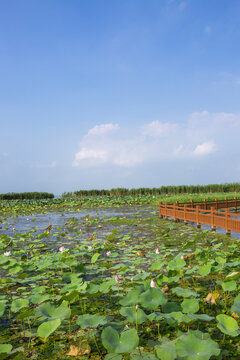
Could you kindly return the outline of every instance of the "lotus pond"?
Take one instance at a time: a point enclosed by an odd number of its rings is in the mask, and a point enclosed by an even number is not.
[[[240,261],[239,240],[181,224],[158,219],[156,207],[143,200],[141,205],[112,204],[108,207],[101,206],[95,209],[77,204],[77,200],[61,201],[61,206],[56,207],[53,199],[39,203],[23,202],[1,202],[0,210],[0,359],[102,359],[111,360],[132,359],[136,360],[213,359],[240,359],[239,335],[240,297],[239,291]]]

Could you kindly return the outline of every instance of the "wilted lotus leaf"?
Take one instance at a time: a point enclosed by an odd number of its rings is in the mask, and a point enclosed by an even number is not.
[[[88,343],[84,342],[81,342],[71,345],[70,346],[69,352],[65,355],[70,356],[82,356],[90,354],[91,350],[91,349]]]
[[[205,299],[204,301],[210,305],[216,305],[216,302],[214,297],[212,293],[209,293]]]

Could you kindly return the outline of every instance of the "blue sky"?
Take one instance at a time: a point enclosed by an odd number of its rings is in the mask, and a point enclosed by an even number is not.
[[[202,184],[240,181],[239,149],[240,117],[240,2],[236,0],[185,0],[100,0],[85,1],[81,0],[0,0],[0,193],[26,191],[50,191],[56,194],[79,189],[125,187],[157,187],[168,184]]]

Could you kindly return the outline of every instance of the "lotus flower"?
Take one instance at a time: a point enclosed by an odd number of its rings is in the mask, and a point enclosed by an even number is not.
[[[118,275],[115,275],[115,279],[116,283],[119,283],[119,279]]]
[[[3,254],[6,256],[10,256],[12,254],[10,253],[12,252],[8,251]]]
[[[151,280],[151,282],[150,286],[154,288],[156,287],[156,285],[154,281],[155,280]]]
[[[88,246],[88,250],[91,250],[92,248],[92,246]]]
[[[159,248],[156,249],[156,254],[159,254],[160,252]]]
[[[109,251],[105,254],[108,256],[110,256],[111,252],[112,251]]]
[[[62,253],[66,251],[66,248],[63,246],[62,245],[59,249],[60,252]]]

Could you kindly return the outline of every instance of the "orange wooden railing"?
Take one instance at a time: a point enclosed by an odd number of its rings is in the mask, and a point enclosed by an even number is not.
[[[203,209],[207,210],[212,208],[213,207],[216,209],[229,208],[234,207],[236,210],[237,212],[237,207],[239,207],[240,205],[240,199],[235,197],[231,199],[226,198],[223,200],[217,200],[219,199],[212,200],[208,200],[204,199],[203,201],[195,201],[191,200],[190,202],[177,202],[175,203],[179,205],[177,206],[184,206],[186,203],[189,207],[193,207],[200,206],[201,209]]]
[[[216,227],[222,228],[226,230],[226,234],[230,234],[231,231],[240,233],[240,214],[234,213],[230,213],[230,209],[226,207],[225,211],[217,211],[212,205],[211,210],[202,209],[199,204],[194,207],[189,207],[187,203],[182,206],[180,206],[176,203],[172,205],[166,203],[164,204],[160,202],[159,205],[159,214],[160,218],[168,219],[168,216],[172,218],[176,221],[180,220],[184,220],[184,223],[191,222],[195,222],[199,228],[203,224],[211,226],[212,230],[216,230]]]

